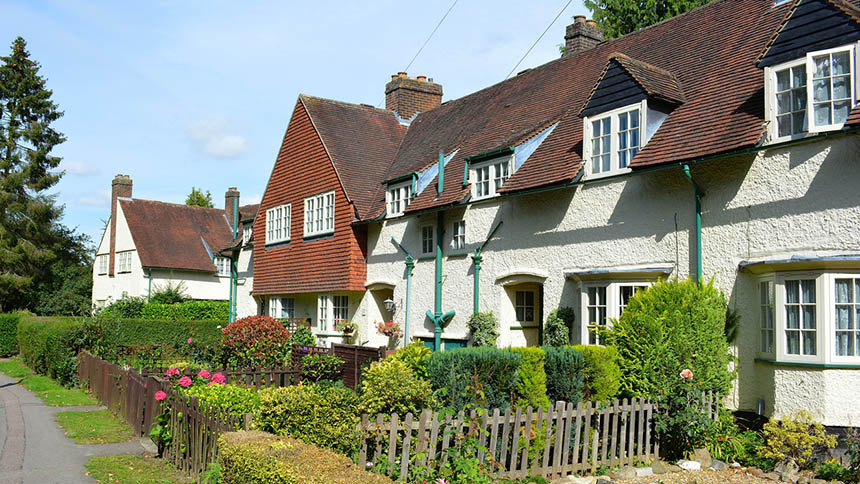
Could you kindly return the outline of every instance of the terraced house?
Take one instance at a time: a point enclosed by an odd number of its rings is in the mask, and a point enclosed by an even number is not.
[[[266,233],[266,248],[255,252],[259,282],[253,294],[268,301],[271,314],[311,316],[322,335],[340,318],[359,322],[361,342],[389,343],[373,326],[374,321],[392,319],[405,327],[408,339],[421,339],[437,350],[469,344],[465,322],[474,311],[492,311],[501,319],[501,346],[538,345],[547,312],[562,305],[576,309],[574,339],[588,345],[601,343],[590,329],[612,323],[635,292],[664,277],[713,278],[742,318],[736,346],[739,377],[730,403],[737,408],[777,416],[805,407],[830,426],[860,422],[856,401],[860,396],[860,136],[860,79],[857,75],[860,34],[860,2],[839,0],[718,0],[686,14],[617,39],[605,40],[593,23],[579,17],[567,28],[565,56],[462,98],[439,104],[442,88],[428,79],[396,75],[387,87],[387,110],[300,96],[254,228]]]

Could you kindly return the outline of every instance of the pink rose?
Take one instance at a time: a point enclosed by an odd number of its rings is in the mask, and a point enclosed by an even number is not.
[[[187,376],[183,376],[185,377],[180,378],[178,382],[179,385],[186,388],[190,386],[191,386],[192,382],[191,378]]]
[[[180,373],[179,369],[177,368],[169,368],[166,372],[166,376],[169,377],[174,376],[178,376]]]
[[[693,375],[692,371],[688,368],[680,372],[679,377],[691,380],[693,379]]]
[[[191,344],[192,343],[192,339],[190,336],[187,341],[188,344]]]
[[[222,373],[218,372],[212,375],[212,382],[216,383],[217,384],[222,384],[226,383],[226,378]]]
[[[166,399],[167,398],[167,394],[163,391],[158,391],[155,393],[155,397],[156,401],[162,401]]]
[[[209,372],[205,370],[202,370],[196,375],[200,378],[205,379],[209,379],[211,375],[210,372]]]

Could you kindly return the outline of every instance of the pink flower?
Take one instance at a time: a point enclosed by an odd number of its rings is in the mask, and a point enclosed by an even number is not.
[[[191,386],[192,382],[191,378],[187,377],[189,376],[185,376],[181,378],[180,378],[178,382],[179,385],[183,387],[187,387]]]
[[[215,385],[217,384],[213,381],[209,381],[207,384],[207,386],[210,386]]]
[[[226,378],[222,373],[218,372],[212,375],[212,382],[216,383],[217,384],[222,384],[226,383]]]
[[[436,482],[436,484],[449,484],[449,482],[448,480],[443,478],[439,478]]]
[[[177,368],[169,368],[166,372],[166,376],[169,377],[174,376],[178,376],[180,373],[179,369]]]
[[[190,336],[187,341],[188,344],[191,344],[192,343],[192,339]]]
[[[688,368],[687,368],[680,372],[679,377],[691,380],[693,379],[693,375],[692,371]]]
[[[167,394],[163,391],[158,391],[155,393],[155,397],[156,401],[162,401],[166,399],[167,398]]]
[[[209,372],[205,370],[202,370],[196,375],[200,378],[205,379],[209,379],[211,375],[210,372]]]

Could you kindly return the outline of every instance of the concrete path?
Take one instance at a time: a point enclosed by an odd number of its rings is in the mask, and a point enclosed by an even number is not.
[[[96,406],[58,407],[48,407],[30,391],[17,384],[17,380],[0,373],[0,441],[2,445],[0,452],[0,484],[91,484],[96,482],[86,475],[85,464],[91,456],[134,454],[145,454],[143,444],[137,441],[115,444],[81,445],[66,437],[54,418],[55,413],[63,411],[87,411],[101,408]]]

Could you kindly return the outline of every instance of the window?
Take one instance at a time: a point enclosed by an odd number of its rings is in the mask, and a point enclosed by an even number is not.
[[[760,353],[772,354],[775,352],[774,343],[774,313],[773,290],[773,281],[761,281],[759,285],[760,311]]]
[[[591,165],[589,173],[593,175],[601,175],[617,173],[626,170],[644,142],[642,126],[642,115],[646,110],[646,101],[604,113],[598,117],[586,117],[584,124],[585,134],[584,157]]]
[[[601,344],[598,331],[610,325],[610,320],[619,318],[634,295],[649,286],[647,282],[595,282],[582,285],[582,298],[583,304],[582,313],[586,319],[581,340],[590,344]]]
[[[494,180],[493,187],[493,193],[497,193],[503,184],[509,177],[509,165],[507,161],[505,162],[492,165],[493,169]]]
[[[389,188],[387,195],[388,197],[388,216],[398,216],[403,214],[411,199],[411,182]]]
[[[344,295],[336,295],[322,294],[318,296],[318,314],[319,330],[323,332],[336,330],[339,322],[348,320],[349,312],[348,296]]]
[[[485,198],[495,196],[508,178],[510,177],[511,169],[511,158],[507,157],[502,161],[498,161],[490,163],[482,163],[472,167],[475,183],[473,196],[477,199]]]
[[[230,259],[226,257],[216,256],[215,259],[215,263],[217,270],[218,276],[230,276]]]
[[[423,226],[421,234],[422,248],[422,253],[427,254],[431,254],[435,253],[434,234],[434,226]]]
[[[329,328],[329,317],[331,313],[331,295],[318,295],[318,325],[320,331],[327,331]]]
[[[588,296],[587,301],[587,309],[588,317],[587,321],[588,337],[588,344],[599,345],[599,337],[597,330],[606,326],[606,322],[607,306],[606,299],[607,286],[599,287],[589,287],[587,291]]]
[[[305,225],[304,236],[310,236],[333,233],[334,229],[334,191],[332,191],[305,199]]]
[[[336,328],[340,322],[347,321],[349,318],[349,311],[348,296],[345,295],[341,296],[333,296],[333,313],[334,327]]]
[[[278,297],[269,297],[269,316],[274,318],[283,319],[295,318],[295,302],[294,298]]]
[[[466,244],[465,239],[466,239],[465,232],[465,221],[461,221],[453,222],[453,227],[452,248],[455,250],[461,250],[465,249]]]
[[[251,238],[252,234],[252,225],[248,224],[243,227],[243,245],[247,245],[249,242]],[[289,230],[289,221],[287,224],[288,232]]]
[[[787,280],[784,285],[785,293],[784,307],[785,311],[785,352],[790,355],[816,355],[816,281],[812,279],[803,279],[801,280]]]
[[[282,242],[289,241],[291,237],[291,204],[286,204],[271,208],[266,210],[266,245]],[[247,233],[246,243],[250,239],[251,233],[251,227],[247,226],[243,235],[243,239]]]
[[[535,315],[536,311],[535,302],[535,292],[530,290],[518,290],[515,294],[515,309],[517,321],[521,323],[534,323],[536,320]]]
[[[126,273],[131,272],[131,261],[132,251],[125,251],[117,253],[118,263],[117,273]]]
[[[858,319],[860,319],[860,278],[836,278],[834,284],[835,291],[834,347],[834,356],[860,356],[860,327],[858,327]]]
[[[105,275],[108,273],[108,269],[109,255],[98,255],[96,263],[97,265],[97,275]]]
[[[479,198],[486,197],[490,195],[490,166],[484,166],[482,167],[476,168],[476,197]]]
[[[803,58],[766,69],[766,89],[770,91],[766,98],[769,105],[767,109],[770,125],[771,139],[783,140],[807,133],[841,129],[851,109],[855,97],[854,86],[855,66],[854,45],[810,53]]]

